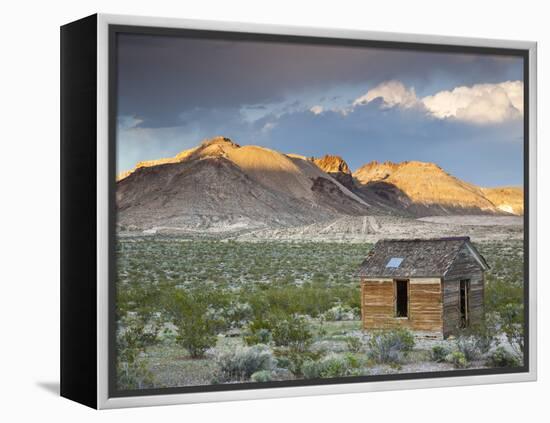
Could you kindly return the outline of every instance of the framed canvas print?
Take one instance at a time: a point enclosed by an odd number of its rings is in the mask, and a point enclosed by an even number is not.
[[[61,27],[61,395],[95,408],[105,408],[523,381],[536,379],[536,43],[530,42],[471,39],[97,14]]]

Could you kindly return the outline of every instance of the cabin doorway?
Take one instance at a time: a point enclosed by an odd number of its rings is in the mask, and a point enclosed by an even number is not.
[[[409,280],[395,280],[395,316],[399,318],[408,318],[409,302],[409,294],[408,290]]]
[[[469,325],[469,310],[470,288],[470,280],[466,279],[462,279],[464,280],[460,280],[460,302],[459,306],[460,314],[460,328],[467,328]]]

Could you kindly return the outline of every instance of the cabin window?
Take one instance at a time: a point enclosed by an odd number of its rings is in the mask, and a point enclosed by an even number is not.
[[[408,318],[409,300],[408,296],[409,296],[408,288],[409,280],[395,280],[395,316],[399,318]]]
[[[461,279],[460,282],[460,302],[459,306],[460,312],[460,327],[465,328],[469,326],[469,308],[470,286],[470,279]]]

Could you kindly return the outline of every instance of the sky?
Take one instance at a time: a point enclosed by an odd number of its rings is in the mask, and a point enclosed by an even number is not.
[[[169,157],[199,144],[202,140],[222,135],[241,145],[259,145],[282,152],[318,157],[328,154],[341,155],[353,171],[372,160],[399,162],[409,160],[434,162],[453,175],[482,186],[523,185],[523,61],[520,57],[290,43],[206,39],[171,36],[118,34],[117,106],[117,172],[131,169],[139,161]]]

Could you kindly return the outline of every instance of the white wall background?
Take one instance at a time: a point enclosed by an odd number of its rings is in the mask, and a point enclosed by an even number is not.
[[[495,1],[466,0],[456,1],[356,1],[340,0],[332,2],[295,0],[262,1],[232,0],[169,1],[163,0],[29,1],[7,2],[2,4],[0,103],[2,114],[0,145],[0,198],[2,269],[0,280],[0,420],[5,422],[24,421],[119,421],[147,422],[182,421],[297,422],[417,421],[428,422],[494,422],[543,421],[548,415],[549,372],[547,363],[549,307],[545,307],[549,290],[545,274],[539,271],[539,382],[531,383],[316,397],[95,412],[59,397],[55,392],[58,381],[59,234],[59,25],[96,12],[148,15],[401,32],[496,38],[535,40],[539,42],[539,217],[539,261],[541,270],[550,252],[547,243],[549,205],[543,189],[550,180],[548,167],[547,122],[549,58],[545,48],[550,42],[546,4],[537,0]]]

